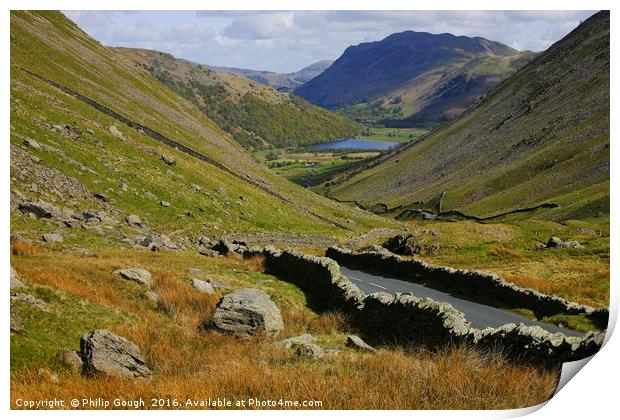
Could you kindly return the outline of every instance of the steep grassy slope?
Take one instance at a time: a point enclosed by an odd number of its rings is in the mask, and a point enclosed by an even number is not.
[[[470,112],[373,168],[360,173],[332,188],[331,193],[340,199],[355,199],[369,204],[384,203],[391,207],[402,204],[433,208],[441,194],[445,193],[442,210],[456,209],[478,215],[485,215],[546,202],[560,204],[562,208],[545,211],[547,217],[580,218],[609,213],[609,13],[601,12],[592,17],[501,85],[480,105]]]
[[[304,100],[291,94],[278,92],[271,88],[240,76],[215,71],[206,66],[175,58],[171,55],[150,50],[119,48],[113,49],[129,59],[136,62],[163,83],[191,102],[197,105],[203,113],[243,145],[249,148],[263,149],[271,145],[280,147],[306,144],[352,136],[358,133],[362,129],[359,125],[344,117],[310,104]]]
[[[329,108],[338,109],[341,113],[360,120],[386,119],[388,125],[408,125],[444,121],[461,112],[529,60],[534,54],[530,52],[519,52],[505,45],[481,38],[457,37],[450,34],[435,34],[407,31],[391,35],[382,41],[366,43],[348,48],[338,60],[324,72],[295,91],[299,95],[311,102]]]
[[[317,76],[327,69],[333,62],[329,60],[323,60],[305,67],[297,72],[287,73],[276,73],[267,71],[244,69],[225,67],[210,67],[216,71],[239,75],[258,82],[282,92],[291,92],[313,78]]]
[[[16,12],[11,14],[11,188],[28,199],[37,198],[78,210],[101,209],[120,221],[130,213],[137,214],[152,230],[185,237],[234,231],[283,231],[345,235],[385,222],[379,218],[341,206],[281,179],[262,166],[246,151],[189,102],[165,87],[148,73],[92,39],[59,12]],[[11,218],[13,232],[32,233],[48,231],[55,226],[53,222],[31,219],[16,211]],[[106,113],[34,76],[29,71],[62,85],[140,125],[131,128]],[[96,245],[120,240],[75,228],[67,236],[69,241],[77,242],[87,237]],[[173,158],[176,164],[168,165],[162,160],[163,154]],[[126,226],[120,228],[121,238],[132,229]],[[164,137],[176,143],[170,145],[156,139]],[[93,196],[95,192],[105,195],[104,201]],[[160,201],[169,202],[169,207],[161,206]]]

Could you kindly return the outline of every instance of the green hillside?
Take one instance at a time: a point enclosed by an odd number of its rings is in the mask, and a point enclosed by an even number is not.
[[[95,246],[121,242],[132,234],[150,232],[167,234],[178,242],[190,241],[198,235],[220,235],[227,232],[280,231],[346,236],[386,222],[377,217],[350,209],[299,187],[271,173],[191,103],[165,87],[148,73],[91,38],[59,12],[16,12],[11,14],[11,184],[13,195],[24,200],[42,199],[52,204],[78,212],[88,209],[104,212],[110,219],[105,230],[61,229],[67,237],[64,242],[78,242],[87,237]],[[11,230],[31,237],[58,228],[54,220],[28,218],[13,206]],[[129,214],[136,214],[143,222],[139,228],[123,223]],[[132,128],[118,119],[130,119]],[[162,160],[164,156],[175,161],[169,164]]]
[[[499,86],[489,97],[473,110],[375,166],[352,176],[342,176],[328,192],[339,199],[357,200],[370,205],[382,203],[391,208],[399,205],[435,209],[443,193],[442,210],[457,210],[480,216],[546,203],[558,204],[562,207],[545,211],[545,216],[557,218],[580,218],[609,214],[609,12],[599,12]]]
[[[407,31],[393,34],[380,41],[363,43],[349,48],[325,71],[294,91],[312,103],[331,109],[358,121],[380,122],[388,127],[410,127],[436,124],[447,121],[465,110],[498,84],[532,59],[536,55],[528,51],[520,52],[500,43],[477,37],[455,36],[451,34],[433,34],[422,32]]]
[[[198,106],[202,112],[244,146],[253,149],[263,149],[272,145],[280,147],[314,143],[356,135],[361,131],[361,126],[347,118],[315,106],[292,94],[279,92],[272,88],[241,76],[214,71],[209,67],[176,58],[169,54],[148,50],[119,48],[115,50],[128,59],[136,62],[163,83],[191,102]]]

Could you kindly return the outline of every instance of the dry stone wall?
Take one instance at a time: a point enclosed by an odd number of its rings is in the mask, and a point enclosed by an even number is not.
[[[347,314],[352,322],[368,338],[377,343],[424,346],[430,349],[437,349],[456,344],[468,345],[484,350],[502,350],[507,357],[518,362],[547,366],[553,366],[568,361],[578,360],[592,355],[598,351],[602,345],[605,333],[589,333],[581,337],[568,337],[560,333],[552,334],[539,327],[511,324],[483,330],[472,328],[462,313],[446,303],[437,302],[427,298],[419,298],[410,293],[391,295],[384,293],[365,294],[345,276],[341,274],[339,264],[331,258],[314,256],[287,250],[282,251],[270,247],[266,248],[239,249],[246,258],[261,255],[265,260],[265,271],[297,286],[320,300],[324,308],[339,310]],[[332,248],[327,254],[342,259],[342,255],[351,258],[350,253]]]
[[[325,255],[345,266],[416,282],[421,281],[433,288],[479,302],[507,308],[523,308],[530,309],[539,317],[561,314],[574,315],[585,314],[599,325],[606,326],[608,317],[608,310],[604,308],[594,308],[565,300],[556,296],[544,294],[532,289],[523,288],[506,281],[494,274],[431,265],[419,260],[405,259],[388,251],[382,252],[367,251],[363,252],[353,252],[349,250],[335,247],[329,247]]]

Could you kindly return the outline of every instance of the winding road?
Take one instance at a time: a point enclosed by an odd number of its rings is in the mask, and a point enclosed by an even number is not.
[[[583,333],[551,324],[540,322],[512,312],[477,303],[456,297],[450,294],[429,288],[420,284],[371,274],[356,270],[349,269],[341,266],[341,272],[366,293],[385,292],[390,294],[410,292],[419,297],[428,297],[436,301],[449,303],[458,310],[464,313],[465,317],[473,327],[481,329],[488,327],[496,327],[510,323],[533,325],[539,326],[552,333],[560,332],[568,336],[581,336]]]

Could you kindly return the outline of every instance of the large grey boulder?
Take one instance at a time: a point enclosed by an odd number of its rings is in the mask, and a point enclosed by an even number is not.
[[[140,268],[128,268],[114,271],[114,274],[120,275],[123,279],[131,280],[144,285],[151,287],[152,285],[152,277],[150,272],[144,269]]]
[[[229,294],[223,297],[218,306],[213,317],[213,324],[216,329],[222,332],[234,335],[240,338],[246,339],[252,336],[263,333],[271,337],[276,336],[283,327],[283,322],[280,311],[267,294],[261,290],[249,288],[244,288]]]
[[[134,378],[151,378],[151,373],[145,362],[140,350],[136,344],[122,337],[116,335],[107,330],[97,330],[83,335],[80,342],[80,353],[83,364],[82,373],[88,376],[99,374],[110,376]]]

